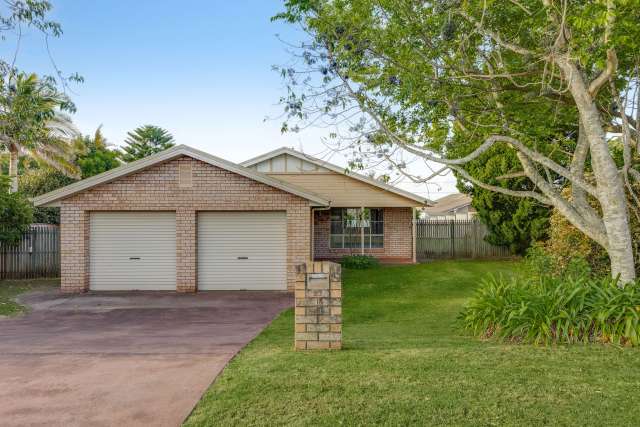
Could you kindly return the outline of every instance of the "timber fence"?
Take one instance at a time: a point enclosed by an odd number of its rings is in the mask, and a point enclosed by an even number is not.
[[[488,232],[486,225],[476,219],[473,220],[416,220],[416,253],[418,260],[437,259],[447,258],[452,259],[473,259],[477,258],[494,259],[507,258],[511,256],[509,249],[505,247],[492,245],[484,240]]]
[[[27,232],[23,234],[21,241],[16,245],[0,244],[0,279],[21,279],[44,278],[54,278],[60,276],[60,239],[59,226],[47,224],[33,224]]]

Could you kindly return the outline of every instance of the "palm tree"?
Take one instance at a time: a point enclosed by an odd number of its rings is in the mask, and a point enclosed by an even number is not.
[[[73,106],[66,96],[58,92],[50,80],[41,80],[34,74],[19,73],[11,76],[0,82],[0,146],[10,153],[9,172],[11,183],[10,192],[18,191],[18,157],[23,155],[54,168],[73,178],[79,178],[79,171],[74,161],[72,141],[80,134],[63,110],[73,110]]]
[[[131,132],[127,133],[128,137],[124,141],[126,145],[122,149],[122,159],[126,162],[132,162],[164,150],[169,148],[175,145],[173,136],[166,130],[160,127],[151,125],[145,125],[135,129]]]

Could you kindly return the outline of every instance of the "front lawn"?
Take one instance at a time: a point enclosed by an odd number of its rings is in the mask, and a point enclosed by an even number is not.
[[[0,281],[0,316],[9,316],[16,315],[25,311],[27,308],[16,302],[15,298],[21,294],[32,291],[45,289],[49,289],[55,286],[59,286],[59,280],[53,279],[38,279],[34,280],[8,280]]]
[[[446,425],[609,425],[614,426],[637,425],[640,413],[637,401],[640,390],[640,350],[601,346],[539,347],[482,341],[460,333],[456,325],[456,317],[481,277],[490,274],[511,274],[521,269],[517,262],[472,262],[449,261],[412,266],[383,267],[361,271],[345,271],[343,280],[344,350],[336,352],[293,352],[293,312],[288,309],[233,360],[203,398],[187,421],[187,426],[230,425]]]

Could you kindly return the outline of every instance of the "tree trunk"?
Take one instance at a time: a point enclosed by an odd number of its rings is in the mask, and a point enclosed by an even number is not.
[[[18,191],[18,149],[13,145],[9,146],[10,155],[9,166],[10,188],[10,192],[14,193]]]
[[[604,130],[600,122],[600,117],[594,104],[584,112],[585,119],[584,123],[586,136],[589,140],[593,170],[597,185],[597,191],[602,211],[604,225],[607,232],[608,244],[607,250],[611,261],[611,271],[613,277],[619,276],[623,284],[631,282],[636,278],[631,231],[629,224],[627,201],[622,178],[610,153]]]
[[[629,223],[627,200],[623,181],[610,151],[600,114],[594,100],[589,92],[588,87],[579,68],[567,58],[561,58],[558,62],[569,82],[569,89],[576,104],[585,135],[588,141],[591,154],[591,161],[596,184],[597,197],[602,211],[602,217],[609,245],[606,249],[610,257],[612,277],[619,277],[622,284],[632,282],[636,278],[631,231]]]

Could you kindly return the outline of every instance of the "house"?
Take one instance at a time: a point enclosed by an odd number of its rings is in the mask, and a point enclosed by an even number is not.
[[[61,208],[61,287],[64,292],[83,292],[89,290],[175,290],[179,291],[252,289],[259,290],[291,290],[294,286],[297,265],[310,260],[338,258],[348,253],[367,253],[394,262],[415,262],[415,227],[412,220],[415,207],[425,206],[426,201],[418,196],[289,149],[277,150],[239,165],[186,146],[181,145],[34,198],[35,206],[56,206]]]
[[[477,213],[475,209],[471,206],[472,198],[465,194],[455,193],[444,197],[434,201],[432,206],[428,206],[422,209],[425,218],[435,220],[470,220],[474,218]]]

